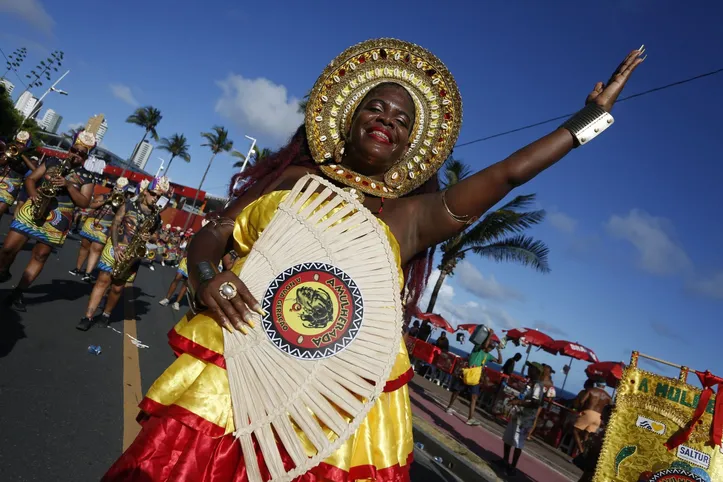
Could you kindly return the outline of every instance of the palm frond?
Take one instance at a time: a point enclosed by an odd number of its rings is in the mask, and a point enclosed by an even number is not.
[[[488,214],[471,228],[464,232],[458,246],[461,249],[472,246],[477,246],[496,241],[506,236],[514,234],[518,234],[543,221],[546,215],[544,210],[519,213],[512,211],[507,211],[499,210]]]
[[[550,271],[548,260],[549,249],[544,242],[523,235],[519,235],[481,246],[469,248],[473,253],[498,261],[516,262],[533,268],[538,271],[545,273]]]
[[[441,169],[441,177],[440,181],[443,188],[447,189],[456,184],[471,174],[471,168],[465,163],[450,156]]]
[[[180,158],[187,162],[191,160],[189,151],[190,147],[186,138],[185,135],[176,133],[169,138],[161,138],[158,145],[159,149],[169,152],[172,156]]]
[[[212,126],[212,132],[202,132],[201,136],[208,141],[202,145],[210,148],[214,155],[222,152],[227,152],[233,149],[233,141],[228,138],[228,132],[223,126]]]

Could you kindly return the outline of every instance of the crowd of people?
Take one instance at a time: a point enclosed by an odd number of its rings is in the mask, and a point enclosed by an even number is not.
[[[181,288],[171,307],[177,311],[186,292],[187,270],[185,252],[195,231],[161,223],[161,213],[170,205],[171,186],[167,178],[161,177],[131,185],[126,177],[112,179],[103,173],[104,162],[99,164],[92,154],[96,136],[83,130],[76,135],[68,152],[61,157],[38,155],[27,131],[20,131],[13,141],[0,143],[0,216],[13,210],[13,219],[0,251],[0,283],[12,280],[10,270],[20,249],[28,242],[33,242],[32,256],[10,294],[2,300],[3,308],[26,312],[24,293],[39,276],[52,251],[63,247],[69,233],[75,233],[80,239],[76,264],[68,273],[92,285],[88,306],[76,328],[86,331],[97,322],[107,325],[126,285],[133,282],[142,263],[153,272],[155,264],[177,267],[177,273],[169,289],[168,296],[158,302],[165,307],[179,284]],[[96,312],[102,303],[101,313],[96,317]]]
[[[509,475],[514,476],[519,458],[526,443],[532,439],[546,403],[556,402],[567,406],[574,418],[567,428],[574,441],[575,464],[584,470],[594,470],[605,425],[605,412],[611,410],[612,398],[605,388],[605,380],[589,379],[585,382],[583,390],[572,400],[558,399],[552,376],[556,372],[549,364],[534,362],[525,362],[523,366],[523,384],[511,390],[515,395],[511,400],[504,394],[511,378],[521,376],[515,369],[522,357],[522,353],[515,353],[503,363],[500,347],[491,336],[495,331],[490,330],[490,334],[482,344],[475,344],[468,356],[464,357],[453,373],[445,373],[437,367],[417,360],[416,367],[419,373],[449,390],[451,394],[445,409],[447,414],[455,414],[454,405],[460,395],[464,395],[468,401],[466,425],[477,426],[481,423],[475,416],[479,409],[479,402],[484,386],[491,393],[489,411],[494,416],[504,416],[508,421],[503,437],[503,449],[504,457],[495,462]],[[432,330],[431,323],[412,320],[406,335],[431,343],[443,352],[449,352],[449,340],[445,331],[440,331],[435,341],[429,339]],[[489,361],[501,365],[499,381],[491,388],[485,369]],[[580,480],[587,480],[588,474]]]
[[[257,327],[253,313],[263,313],[261,306],[238,276],[241,263],[229,261],[228,254],[234,250],[240,261],[247,256],[289,192],[311,175],[321,177],[357,201],[359,210],[377,217],[400,280],[401,292],[392,294],[410,315],[417,306],[431,271],[434,246],[462,232],[517,187],[537,176],[608,128],[614,121],[609,113],[634,69],[642,62],[643,48],[631,51],[606,83],[598,82],[586,98],[582,109],[558,128],[507,157],[441,191],[436,173],[450,156],[462,124],[462,103],[456,82],[442,62],[420,46],[392,39],[375,39],[347,49],[325,69],[309,96],[305,119],[287,145],[230,181],[232,202],[195,235],[186,248],[186,258],[178,251],[179,271],[161,304],[170,303],[179,282],[188,287],[192,311],[168,334],[178,358],[151,387],[140,404],[142,431],[102,478],[107,482],[191,480],[242,481],[253,478],[246,467],[261,467],[261,478],[269,478],[269,463],[291,471],[295,462],[286,454],[282,460],[268,459],[268,450],[256,450],[254,463],[246,459],[234,429],[232,398],[224,355],[224,330],[244,335]],[[5,304],[12,309],[25,310],[23,292],[38,278],[52,249],[62,248],[77,209],[91,209],[82,225],[85,241],[73,274],[94,283],[88,306],[77,328],[84,331],[98,321],[106,323],[126,284],[134,281],[140,265],[154,246],[175,249],[172,235],[160,236],[161,212],[168,204],[169,181],[161,177],[128,193],[130,187],[119,180],[106,200],[93,197],[97,176],[83,167],[97,141],[90,132],[79,132],[65,158],[47,157],[40,164],[24,154],[30,140],[24,132],[8,143],[0,162],[7,174],[0,200],[9,207],[17,199],[14,216],[0,252],[0,281],[7,281],[17,253],[29,239],[35,242],[30,260]],[[342,482],[373,479],[379,482],[408,480],[413,451],[411,406],[407,384],[413,371],[403,342],[392,354],[395,361],[383,390],[356,429],[347,435],[338,449],[301,476],[303,480]],[[505,467],[512,473],[544,394],[544,367],[530,364],[528,385],[516,403],[515,422],[510,424],[504,438]],[[469,375],[471,381],[492,357],[489,343],[470,354]],[[108,297],[99,317],[94,315],[104,295]],[[456,386],[455,394],[475,385],[466,382]],[[332,430],[324,426],[321,439],[333,438]],[[92,265],[100,272],[96,280],[92,277]],[[314,456],[313,446],[305,455]]]

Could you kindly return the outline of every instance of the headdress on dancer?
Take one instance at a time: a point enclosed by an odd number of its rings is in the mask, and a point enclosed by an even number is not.
[[[115,185],[115,189],[119,191],[124,191],[128,188],[129,182],[127,178],[125,177],[120,177],[116,180]]]
[[[96,147],[97,142],[96,137],[93,133],[84,130],[75,134],[73,141],[73,146],[78,146],[85,147],[89,152]]]
[[[137,192],[140,193],[142,192],[149,186],[150,182],[150,181],[146,179],[142,179],[140,183],[138,184],[137,188]]]
[[[30,143],[30,139],[31,137],[29,132],[28,131],[20,130],[15,137],[15,142],[22,144],[26,147],[28,147]]]
[[[425,183],[439,169],[449,156],[456,142],[462,122],[462,104],[456,82],[443,63],[430,52],[414,44],[394,39],[383,38],[365,41],[346,50],[329,64],[313,86],[306,109],[305,126],[312,156],[327,176],[367,194],[379,197],[396,198],[407,194]],[[403,87],[410,95],[415,105],[415,117],[408,150],[386,173],[383,181],[374,180],[347,169],[340,162],[351,124],[352,117],[362,99],[372,88],[383,83],[394,83]]]
[[[163,195],[169,191],[170,187],[170,183],[167,177],[161,176],[162,177],[157,177],[152,180],[148,188],[150,191],[156,194]]]

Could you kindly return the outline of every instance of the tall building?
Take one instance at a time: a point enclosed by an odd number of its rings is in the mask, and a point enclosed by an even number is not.
[[[133,156],[130,160],[133,165],[142,170],[144,170],[147,162],[152,152],[153,148],[149,142],[144,140],[144,141],[136,145]]]
[[[98,128],[96,135],[98,145],[99,144],[100,144],[104,136],[107,131],[108,127],[107,121],[104,118],[103,120]]]
[[[15,105],[16,110],[21,113],[21,115],[33,118],[36,118],[39,111],[42,106],[42,102],[40,102],[38,98],[34,97],[31,93],[26,91],[19,98]]]
[[[52,109],[48,109],[45,113],[42,119],[39,123],[39,125],[44,131],[53,133],[57,133],[63,118],[56,112]]]
[[[1,78],[0,83],[4,85],[8,95],[11,95],[15,87],[13,83],[6,79],[2,79]]]

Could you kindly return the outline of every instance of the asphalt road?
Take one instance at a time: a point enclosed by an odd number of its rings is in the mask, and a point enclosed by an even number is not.
[[[141,395],[175,358],[166,340],[167,331],[181,318],[187,307],[182,303],[180,312],[158,305],[175,274],[175,268],[157,266],[154,272],[142,266],[133,289],[125,295],[134,301],[131,306],[120,303],[113,314],[111,328],[97,326],[86,332],[76,331],[75,326],[84,313],[91,287],[67,272],[74,267],[79,245],[78,239],[71,235],[63,248],[52,254],[39,278],[26,294],[27,313],[17,313],[0,308],[0,473],[5,481],[97,481],[123,450],[124,428],[128,437],[136,426],[133,420]],[[411,478],[416,481],[459,481],[423,453],[416,453]],[[13,280],[0,285],[0,300],[5,298],[18,279],[29,258],[31,245],[27,245],[11,269]],[[134,333],[136,338],[149,347],[136,349],[125,332]],[[8,232],[9,216],[4,216],[0,224],[0,239]],[[102,346],[102,353],[98,356],[87,353],[90,344]],[[133,376],[133,371],[140,373],[140,380]],[[123,322],[128,318],[135,319],[135,323]]]

